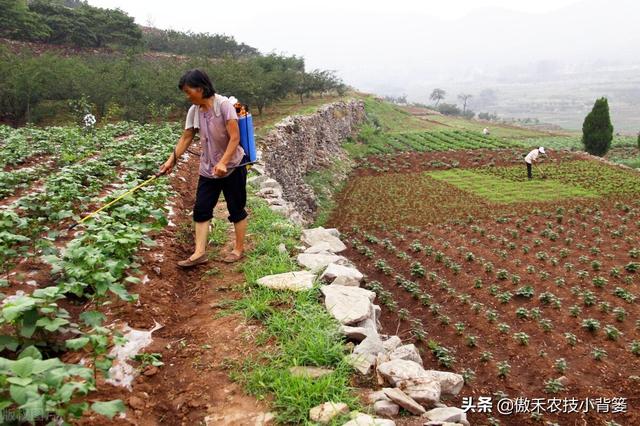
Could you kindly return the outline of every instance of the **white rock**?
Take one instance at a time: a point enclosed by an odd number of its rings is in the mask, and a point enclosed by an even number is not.
[[[358,371],[361,375],[368,375],[371,371],[375,363],[376,359],[375,355],[367,354],[355,354],[353,353],[346,356],[345,359],[346,363],[348,364]]]
[[[369,415],[361,413],[357,413],[353,419],[343,425],[344,426],[395,426],[395,422],[391,420],[379,418],[375,418]]]
[[[332,254],[316,254],[300,253],[297,257],[297,261],[299,265],[311,270],[315,272],[319,272],[328,265],[335,262],[342,261],[347,261],[344,257]]]
[[[334,232],[328,231],[322,227],[317,227],[319,228],[306,229],[302,231],[302,236],[301,238],[304,243],[310,246],[313,246],[321,242],[327,242],[331,247],[331,252],[336,253],[346,250],[345,244],[336,236]]]
[[[256,195],[263,198],[282,198],[283,194],[283,192],[281,188],[273,187],[266,187],[256,192]]]
[[[359,345],[357,345],[352,353],[357,354],[370,354],[376,356],[380,353],[384,353],[384,348],[382,342],[377,334],[370,333]]]
[[[407,344],[409,345],[404,345],[397,348],[389,354],[391,360],[396,359],[410,360],[415,362],[422,366],[423,366],[423,362],[421,357],[417,349],[414,344]]]
[[[331,235],[335,236],[336,238],[340,238],[341,234],[336,228],[325,228],[325,231]]]
[[[454,407],[447,407],[445,408],[436,408],[426,412],[423,416],[427,418],[431,421],[449,422],[456,423],[469,424],[466,417],[466,413],[461,409]]]
[[[389,417],[393,417],[398,415],[400,407],[393,402],[385,400],[375,401],[373,408],[376,415]]]
[[[266,201],[268,205],[273,206],[287,206],[287,202],[284,199],[280,198],[267,198]]]
[[[454,373],[434,370],[425,370],[426,377],[430,377],[439,383],[441,387],[441,391],[443,395],[454,396],[458,394],[462,388],[464,384],[464,379],[462,375]]]
[[[360,327],[362,327],[370,331],[367,332],[370,333],[378,334],[378,329],[376,325],[376,322],[372,319],[373,315],[373,312],[372,315],[363,320],[362,322],[355,324],[355,326]],[[372,305],[374,309],[376,305]]]
[[[295,211],[291,211],[289,215],[288,216],[289,220],[295,224],[301,226],[303,226],[308,223],[308,220],[305,220],[301,214],[299,212]]]
[[[270,209],[275,212],[281,214],[286,217],[287,216],[292,213],[292,209],[290,206],[286,205],[270,205]]]
[[[267,178],[267,179],[263,181],[260,185],[261,189],[270,188],[277,188],[282,189],[282,186],[275,179],[271,178]]]
[[[347,414],[349,411],[347,404],[343,403],[326,402],[326,403],[315,407],[310,410],[309,414],[309,418],[313,421],[318,422],[322,424],[326,424],[330,422],[335,417],[343,414]]]
[[[327,267],[321,276],[320,279],[328,282],[332,284],[351,286],[359,286],[363,278],[363,274],[355,268],[344,266],[339,264],[331,263]]]
[[[426,377],[426,371],[420,365],[413,361],[402,360],[400,359],[395,359],[378,366],[378,371],[392,386],[396,386],[397,383],[402,380],[414,379],[422,377]]]
[[[393,352],[396,348],[402,344],[402,343],[401,339],[397,336],[394,335],[383,341],[383,344],[387,352]]]
[[[257,284],[277,290],[287,290],[298,291],[307,290],[313,287],[313,283],[316,276],[314,273],[307,271],[293,271],[295,272],[290,272],[267,276],[261,278],[257,280]]]
[[[376,366],[382,365],[386,362],[390,361],[390,360],[387,354],[383,352],[377,354],[376,361]],[[377,369],[376,368],[375,374],[376,372],[376,380],[378,385],[380,386],[384,386],[385,384],[385,380],[383,376],[379,373]]]
[[[333,285],[320,287],[325,297],[325,306],[331,315],[343,324],[346,325],[357,323],[367,318],[371,315],[372,307],[371,301],[375,298],[375,293],[358,287],[353,287]]]
[[[415,415],[423,415],[426,411],[421,405],[403,392],[402,390],[394,388],[384,388],[383,390],[385,393],[391,400],[411,413]]]
[[[212,414],[207,416],[203,419],[205,426],[233,426],[237,425],[258,426],[269,426],[275,424],[275,415],[270,412],[254,413],[240,410],[234,413]]]
[[[304,253],[317,254],[321,253],[324,254],[331,254],[331,246],[329,243],[325,242],[320,242],[304,250]]]
[[[259,186],[269,179],[267,176],[263,175],[258,175],[260,176],[251,176],[247,178],[247,183],[252,184]]]
[[[2,299],[1,304],[0,306],[4,306],[17,300],[25,296],[25,292],[22,290],[17,290],[15,294],[13,295],[7,296]]]
[[[368,400],[370,404],[372,404],[378,401],[390,401],[390,399],[386,395],[383,390],[380,390],[376,391],[371,391],[367,396],[367,400]]]
[[[439,402],[441,394],[441,388],[439,383],[430,377],[416,378],[418,379],[401,380],[396,383],[397,387],[403,391],[417,402],[426,407],[434,407]]]
[[[288,253],[286,247],[284,243],[280,243],[277,248],[279,253],[284,254]]]
[[[380,306],[374,304],[373,306],[374,318],[376,326],[376,329],[381,329],[382,327],[380,321],[382,310]]]
[[[275,423],[276,418],[275,414],[270,412],[265,412],[267,413],[261,413],[255,416],[254,419],[254,426],[269,426]]]

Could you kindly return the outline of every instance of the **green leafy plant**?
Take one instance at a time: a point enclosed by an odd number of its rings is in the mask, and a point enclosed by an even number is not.
[[[603,359],[603,358],[607,356],[607,352],[605,349],[595,347],[591,352],[591,354],[594,359],[598,361]]]
[[[522,332],[517,332],[513,334],[513,338],[519,343],[524,346],[528,345],[530,337],[526,333]]]
[[[162,357],[161,353],[148,353],[144,352],[137,354],[132,358],[140,363],[140,369],[144,369],[148,366],[152,366],[159,367],[165,364],[161,361]]]
[[[546,393],[551,393],[553,394],[565,390],[565,388],[563,384],[557,379],[548,379],[544,384],[544,389]]]
[[[600,322],[597,320],[593,318],[589,318],[582,321],[582,327],[589,331],[594,333],[595,332],[600,328]]]
[[[567,370],[568,366],[567,361],[563,358],[559,358],[554,362],[554,366],[555,370],[562,374],[564,374]]]
[[[510,372],[511,368],[510,364],[506,361],[500,361],[497,363],[498,377],[502,378],[506,378]]]
[[[63,363],[57,358],[43,360],[40,352],[35,347],[31,346],[21,352],[17,360],[10,360],[0,357],[0,380],[6,385],[2,393],[2,408],[16,411],[21,409],[26,421],[34,421],[39,418],[45,418],[54,414],[69,422],[73,418],[79,418],[86,411],[90,409],[97,413],[111,417],[118,413],[125,411],[124,404],[119,400],[92,403],[91,408],[87,402],[79,402],[73,401],[78,397],[87,395],[91,391],[96,390],[91,369],[76,365]]]

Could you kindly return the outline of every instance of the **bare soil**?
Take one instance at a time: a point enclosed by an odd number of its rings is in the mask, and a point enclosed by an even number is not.
[[[128,409],[125,418],[110,421],[104,417],[96,415],[84,417],[79,424],[187,425],[204,424],[204,418],[209,416],[210,424],[221,425],[253,425],[258,417],[268,412],[266,403],[244,393],[241,387],[229,378],[230,366],[246,358],[247,354],[255,352],[253,340],[260,327],[255,324],[248,324],[237,314],[218,316],[230,300],[240,298],[244,275],[239,269],[239,263],[227,264],[219,260],[232,246],[209,246],[209,263],[184,271],[175,264],[191,255],[193,249],[192,220],[190,214],[193,205],[198,175],[198,157],[191,157],[174,172],[171,182],[176,194],[172,201],[175,214],[171,219],[175,226],[170,226],[152,236],[158,246],[138,252],[142,259],[142,276],[147,276],[146,282],[128,286],[128,291],[140,295],[137,303],[128,303],[113,297],[107,308],[99,308],[107,317],[106,324],[126,324],[137,329],[151,329],[157,321],[163,327],[153,333],[154,341],[144,352],[161,354],[164,365],[160,367],[148,367],[136,378],[131,391],[108,384],[99,377],[98,390],[89,396],[89,402],[122,398]],[[10,293],[20,289],[29,293],[34,289],[24,281],[35,280],[41,288],[55,283],[47,265],[33,258],[18,264],[9,277]],[[74,318],[83,311],[96,308],[90,304],[82,301],[63,300],[61,306],[69,310]],[[226,206],[222,197],[214,212],[216,217],[227,220]],[[78,362],[83,353],[67,352],[60,357],[66,362]],[[60,238],[61,245],[73,237],[73,232]],[[233,241],[233,229],[230,223],[228,241]],[[247,249],[251,249],[251,241],[247,241]]]
[[[397,251],[373,243],[366,243],[376,253],[369,259],[349,245],[346,255],[367,275],[367,281],[378,281],[392,293],[399,307],[410,311],[409,319],[403,321],[396,312],[384,307],[382,316],[383,332],[411,340],[412,319],[421,319],[427,332],[427,340],[432,339],[451,350],[457,359],[452,371],[474,370],[476,378],[447,404],[461,407],[462,396],[493,396],[494,405],[498,399],[494,392],[503,391],[510,398],[627,398],[627,412],[623,414],[597,413],[594,407],[586,413],[545,414],[543,419],[556,421],[563,425],[602,425],[610,419],[625,425],[640,424],[640,416],[637,409],[640,397],[637,375],[639,358],[629,351],[630,342],[640,336],[636,323],[640,316],[638,301],[629,304],[611,293],[614,287],[622,287],[640,296],[638,275],[624,272],[623,266],[631,260],[628,253],[640,241],[637,229],[628,231],[629,240],[603,232],[597,244],[591,230],[593,226],[607,223],[610,230],[620,229],[626,214],[611,206],[602,211],[602,220],[594,223],[593,217],[572,212],[565,214],[563,225],[566,233],[554,242],[539,235],[550,220],[542,215],[529,215],[525,224],[534,227],[532,234],[519,227],[519,237],[513,238],[514,223],[502,224],[490,219],[473,223],[484,230],[482,235],[471,229],[472,224],[443,224],[422,229],[372,232],[382,241],[388,239]],[[437,315],[395,282],[396,273],[416,282],[441,308]],[[411,244],[414,240],[443,253],[462,267],[458,274],[426,253],[412,251]],[[427,277],[412,277],[410,267],[417,260],[430,272],[437,272],[438,279],[445,279],[455,291],[448,292]],[[553,329],[545,333],[536,319],[519,319],[514,312],[520,307],[540,309],[543,318],[551,321]],[[493,414],[503,425],[541,425],[525,414],[502,416]],[[568,381],[566,390],[552,394],[545,392],[545,381],[565,375]],[[416,342],[422,351],[426,368],[443,369],[424,342]],[[573,294],[572,287],[591,290],[598,299],[594,306],[585,306],[581,298]],[[549,291],[561,300],[561,307],[557,309],[540,301],[539,295]],[[585,318],[596,318],[602,326],[594,335],[580,325]],[[510,291],[515,295],[508,303],[502,303],[489,291],[494,284],[499,292]],[[614,325],[623,335],[616,341],[607,339],[603,330],[605,325]],[[501,269],[520,276],[520,283],[497,279],[496,272]],[[526,285],[532,286],[536,292],[531,299],[515,296],[516,289]],[[506,378],[498,378],[497,361],[508,361],[512,370]],[[384,259],[394,272],[386,276],[374,266],[377,259]],[[469,413],[470,424],[485,424],[488,418],[485,414]],[[568,363],[568,370],[562,374],[554,369],[554,361],[563,357]],[[521,345],[513,337],[514,332],[524,332],[531,337],[528,345]],[[601,361],[594,360],[591,353],[594,346],[606,350],[607,356]],[[612,309],[623,307],[629,316],[622,322],[616,321]],[[539,251],[560,259],[557,265],[536,258]],[[485,316],[486,308],[493,309],[500,315],[495,323],[490,323]],[[600,289],[591,283],[594,276],[604,276],[609,282]],[[579,341],[575,347],[569,346],[564,336],[566,332],[573,333]],[[569,307],[575,304],[581,307],[582,312],[576,319],[569,314]],[[493,360],[481,363],[480,354],[484,351],[492,351]],[[466,339],[469,335],[478,337],[477,347],[468,347]],[[507,323],[511,329],[505,334],[498,332],[497,323]],[[493,263],[494,270],[489,274],[478,259]],[[465,324],[464,333],[458,334],[453,325],[459,321]],[[563,240],[572,229],[575,233],[570,247]],[[621,277],[611,277],[608,272],[615,267],[621,270]],[[579,269],[588,271],[589,277],[581,280],[576,273]],[[591,263],[594,259],[601,263],[600,271],[593,271]],[[570,251],[566,258],[560,258],[559,251],[567,246]],[[482,303],[483,309],[475,314],[471,303]],[[564,267],[565,262],[574,263],[574,269],[568,272]],[[440,321],[442,315],[451,318],[447,326]],[[476,261],[466,260],[469,250],[474,254]],[[473,287],[477,278],[482,280],[482,288]],[[414,419],[407,419],[406,425],[421,424]],[[461,301],[459,295],[470,295],[469,302]],[[517,244],[515,249],[504,247],[509,241]],[[595,254],[589,249],[596,245],[602,252]],[[406,253],[410,259],[400,259],[396,253]],[[355,237],[364,242],[362,235],[352,234],[347,239]],[[556,278],[564,278],[564,285],[556,284]],[[522,250],[525,245],[532,247],[526,255]],[[549,273],[548,279],[541,276],[540,271]],[[608,311],[603,311],[602,302],[608,304]],[[534,273],[526,271],[528,266],[534,266]],[[625,277],[631,277],[632,283],[625,282]],[[570,218],[575,220],[574,224],[566,223]],[[587,222],[586,230],[580,225]]]

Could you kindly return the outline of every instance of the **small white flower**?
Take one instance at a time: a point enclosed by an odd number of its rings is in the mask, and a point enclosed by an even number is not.
[[[85,115],[83,120],[86,127],[90,127],[94,125],[96,123],[96,119],[94,115],[90,114],[86,114],[88,115]]]

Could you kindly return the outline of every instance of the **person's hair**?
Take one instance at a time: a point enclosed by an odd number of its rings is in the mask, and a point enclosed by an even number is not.
[[[181,91],[185,85],[194,88],[203,88],[203,97],[208,98],[215,95],[215,91],[213,85],[210,79],[207,74],[203,71],[198,69],[193,69],[188,71],[180,78],[178,86]]]

